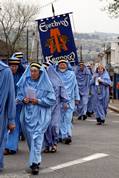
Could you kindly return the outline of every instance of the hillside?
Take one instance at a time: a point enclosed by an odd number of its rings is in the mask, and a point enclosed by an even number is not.
[[[76,33],[74,35],[75,41],[77,49],[78,54],[80,54],[80,49],[79,49],[82,44],[82,51],[83,59],[87,61],[88,60],[95,60],[96,56],[97,58],[98,53],[102,52],[103,51],[108,47],[110,46],[111,41],[114,41],[119,35],[119,34],[107,33],[99,32],[96,32],[92,33],[80,33],[82,34]]]

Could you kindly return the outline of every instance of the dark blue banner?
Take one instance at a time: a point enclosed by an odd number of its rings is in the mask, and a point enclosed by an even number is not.
[[[57,62],[60,58],[64,58],[70,61],[75,61],[76,64],[78,61],[78,59],[73,35],[71,25],[69,14],[64,14],[62,15],[56,16],[38,20],[38,28],[40,36],[42,51],[45,61],[50,60]]]

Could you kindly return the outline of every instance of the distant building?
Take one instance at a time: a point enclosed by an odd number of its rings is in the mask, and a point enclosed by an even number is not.
[[[113,41],[111,44],[111,66],[113,67],[114,71],[113,81],[114,91],[114,98],[119,99],[119,88],[117,87],[119,84],[119,38],[118,36],[117,40]]]
[[[111,43],[111,64],[114,69],[114,72],[119,74],[119,37],[117,40]]]

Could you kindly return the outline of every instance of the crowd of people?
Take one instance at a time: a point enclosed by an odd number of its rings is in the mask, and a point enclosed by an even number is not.
[[[73,114],[76,114],[78,120],[85,120],[93,115],[95,116],[98,125],[104,125],[106,117],[109,100],[109,88],[111,84],[110,76],[105,68],[102,64],[99,64],[95,71],[90,64],[86,66],[82,60],[77,66],[71,64],[66,60],[62,58],[55,64],[51,61],[48,61],[41,64],[37,62],[33,62],[25,66],[22,65],[21,58],[17,55],[13,55],[8,61],[8,66],[1,61],[0,62],[0,80],[1,78],[0,87],[0,170],[3,170],[3,159],[4,155],[15,154],[18,152],[18,146],[20,138],[24,136],[27,142],[29,150],[29,167],[31,171],[31,174],[35,175],[39,173],[39,169],[42,157],[41,156],[42,152],[47,153],[56,153],[58,144],[60,142],[64,144],[71,144],[72,140],[72,124]]]

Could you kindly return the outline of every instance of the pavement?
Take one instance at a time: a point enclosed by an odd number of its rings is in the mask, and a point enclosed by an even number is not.
[[[111,110],[119,113],[119,100],[117,99],[110,99],[110,102],[108,108],[111,109]]]
[[[5,166],[4,171],[0,173],[0,178],[119,178],[119,113],[113,112],[115,111],[108,110],[106,124],[101,126],[96,125],[95,115],[92,116],[92,118],[87,118],[87,121],[78,120],[74,117],[73,130],[73,137],[72,144],[69,145],[59,144],[57,153],[53,153],[45,154],[43,152],[42,158],[42,162],[40,167],[40,171],[38,176],[32,176],[27,172],[28,166],[28,161],[29,155],[27,146],[26,142],[19,142],[19,150],[17,154],[13,155],[5,156]]]

